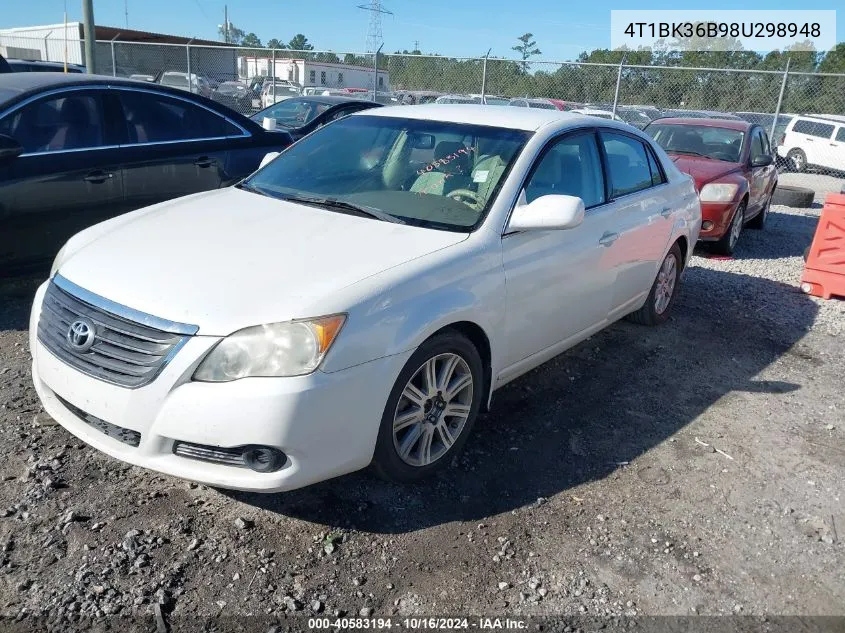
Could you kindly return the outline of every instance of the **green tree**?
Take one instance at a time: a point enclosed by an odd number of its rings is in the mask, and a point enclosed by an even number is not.
[[[534,56],[542,54],[539,48],[536,47],[536,41],[533,40],[533,33],[525,33],[517,39],[522,43],[511,48],[520,54],[523,61],[522,68],[523,72],[527,72],[528,68],[527,60]]]
[[[308,42],[308,38],[304,35],[300,33],[295,35],[288,44],[289,49],[298,51],[313,50],[314,47]]]
[[[261,41],[255,33],[251,32],[242,38],[239,43],[241,46],[253,48],[261,48],[262,46]]]
[[[237,28],[230,20],[228,27],[228,33],[225,25],[220,25],[218,28],[218,32],[220,39],[227,43],[240,44],[245,36],[245,32],[241,29]]]
[[[274,49],[285,49],[286,45],[277,38],[272,38],[267,42],[266,47]]]

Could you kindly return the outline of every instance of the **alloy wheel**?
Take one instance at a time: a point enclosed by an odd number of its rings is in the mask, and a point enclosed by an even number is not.
[[[742,231],[744,220],[744,207],[740,206],[736,211],[733,222],[731,226],[730,243],[730,248],[733,250],[739,238]]]
[[[474,386],[473,376],[468,364],[459,354],[445,353],[430,358],[413,374],[402,391],[394,414],[393,425],[393,443],[397,454],[406,464],[417,467],[428,466],[444,456],[461,435],[471,412]]]
[[[655,290],[654,301],[654,306],[656,314],[663,314],[670,304],[675,288],[677,280],[677,261],[673,253],[669,253],[661,266],[657,279],[657,286]]]

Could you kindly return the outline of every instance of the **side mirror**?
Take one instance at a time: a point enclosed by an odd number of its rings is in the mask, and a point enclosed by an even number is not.
[[[0,161],[12,160],[22,154],[24,148],[14,139],[5,135],[0,135]]]
[[[280,152],[269,152],[263,157],[261,161],[258,170],[264,167],[271,162],[278,156],[279,156]]]
[[[585,211],[584,203],[581,198],[567,195],[544,195],[527,204],[522,204],[515,207],[508,226],[509,230],[518,231],[541,230],[562,230],[575,228],[583,222]]]
[[[771,165],[773,162],[773,157],[770,155],[762,155],[752,159],[751,163],[752,167],[763,167]]]

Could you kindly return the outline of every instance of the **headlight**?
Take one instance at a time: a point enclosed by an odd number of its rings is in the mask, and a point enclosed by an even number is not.
[[[333,315],[314,319],[268,324],[246,328],[230,335],[218,343],[200,364],[193,376],[193,380],[211,382],[226,382],[248,377],[270,377],[295,376],[311,373],[319,366],[345,321],[345,315]]]
[[[738,190],[738,185],[729,183],[710,183],[703,187],[699,195],[701,202],[729,202],[733,200]]]

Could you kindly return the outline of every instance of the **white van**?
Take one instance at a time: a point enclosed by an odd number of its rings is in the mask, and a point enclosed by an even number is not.
[[[796,116],[787,126],[782,140],[777,149],[778,155],[787,160],[788,165],[793,169],[800,172],[812,167],[845,172],[845,122],[839,119],[804,116]]]

